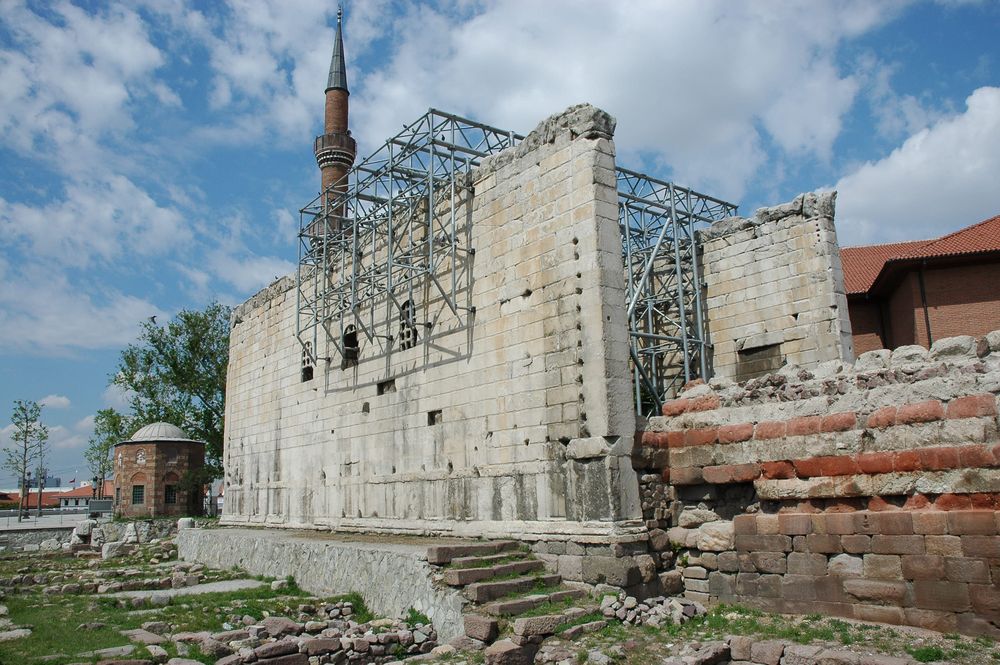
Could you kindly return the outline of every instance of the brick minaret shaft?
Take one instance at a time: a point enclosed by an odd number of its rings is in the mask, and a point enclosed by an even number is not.
[[[342,25],[343,14],[342,9],[338,13],[336,37],[325,94],[326,98],[325,113],[324,134],[315,139],[314,150],[317,163],[321,171],[322,191],[327,193],[331,202],[338,195],[347,191],[347,175],[354,162],[356,155],[356,143],[349,130],[349,94],[344,53]],[[334,211],[339,217],[344,215],[343,206],[339,206],[340,210]]]

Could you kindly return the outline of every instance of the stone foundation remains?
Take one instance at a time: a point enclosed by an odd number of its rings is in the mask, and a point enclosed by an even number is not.
[[[635,463],[643,472],[643,507],[654,549],[674,552],[687,597],[707,602],[743,602],[775,611],[832,615],[1000,637],[1000,439],[997,414],[1000,391],[1000,334],[999,330],[980,340],[965,336],[940,340],[929,350],[914,346],[865,353],[853,365],[830,361],[807,369],[791,366],[739,385],[722,378],[694,385],[663,407],[663,416],[649,419]]]

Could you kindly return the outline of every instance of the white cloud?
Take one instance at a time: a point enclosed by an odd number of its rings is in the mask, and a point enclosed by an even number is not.
[[[0,50],[0,141],[23,153],[37,155],[39,145],[58,149],[46,151],[53,166],[71,177],[88,170],[80,166],[98,164],[107,153],[98,146],[96,139],[102,136],[118,135],[134,126],[129,107],[139,95],[151,94],[167,103],[176,103],[176,94],[149,75],[164,63],[163,55],[151,42],[141,18],[123,4],[99,8],[92,14],[66,1],[54,3],[49,9],[51,21],[29,9],[23,1],[5,3],[3,20],[15,48]]]
[[[126,252],[147,256],[161,254],[188,241],[191,233],[183,216],[176,209],[160,206],[147,193],[124,176],[110,175],[96,180],[68,184],[63,197],[39,206],[7,201],[0,196],[0,233],[6,237],[23,241],[29,245],[30,255],[58,259],[61,266],[85,267],[95,259],[106,262],[115,259]]]
[[[221,252],[215,252],[209,258],[209,264],[217,278],[230,284],[243,293],[252,293],[270,283],[277,277],[281,277],[294,272],[296,265],[282,258],[266,256],[237,256]]]
[[[102,400],[105,405],[120,411],[126,410],[129,405],[129,400],[132,394],[131,391],[125,390],[115,384],[110,384],[102,393]]]
[[[859,87],[853,76],[840,72],[835,57],[840,44],[891,19],[901,3],[734,3],[721,0],[694,2],[579,3],[565,0],[531,4],[521,0],[501,0],[487,4],[477,15],[457,19],[416,4],[388,28],[396,40],[388,66],[364,78],[352,99],[357,134],[370,149],[431,106],[467,114],[489,123],[521,131],[530,130],[542,115],[587,100],[617,116],[619,121],[616,142],[625,163],[643,154],[673,171],[675,180],[730,198],[741,198],[748,183],[783,155],[766,156],[765,145],[771,142],[793,157],[826,160]]]
[[[63,409],[68,408],[71,404],[71,400],[66,396],[55,394],[50,394],[37,401],[39,405],[53,409]]]
[[[1000,87],[984,87],[976,90],[966,99],[966,111],[938,121],[908,138],[886,158],[864,164],[838,181],[838,227],[841,243],[845,245],[935,237],[1000,213],[1000,191],[997,187],[997,175],[1000,171]]]
[[[81,448],[86,445],[90,432],[80,431],[75,428],[70,428],[60,425],[57,425],[48,427],[49,435],[48,444],[50,450],[63,450]]]
[[[73,349],[117,348],[133,340],[137,336],[139,322],[152,315],[169,316],[159,308],[146,300],[110,289],[94,294],[73,283],[63,274],[29,266],[24,272],[4,275],[0,272],[0,346],[21,352],[67,354]]]

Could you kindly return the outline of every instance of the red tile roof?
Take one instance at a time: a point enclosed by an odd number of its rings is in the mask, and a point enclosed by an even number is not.
[[[870,290],[889,262],[977,254],[1000,251],[1000,214],[973,225],[936,239],[877,245],[841,248],[841,255],[847,295],[865,293]]]
[[[90,485],[84,485],[71,490],[61,493],[60,498],[88,498],[93,496],[93,487]],[[104,496],[111,496],[113,493],[113,481],[109,480],[105,480],[104,491]]]
[[[851,294],[865,293],[871,288],[887,261],[903,256],[909,252],[932,241],[922,240],[878,245],[851,247],[845,247],[840,250],[845,283],[846,293]]]

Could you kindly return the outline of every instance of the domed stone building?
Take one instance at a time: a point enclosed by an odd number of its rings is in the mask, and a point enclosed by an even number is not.
[[[114,497],[115,515],[123,517],[146,517],[191,515],[200,514],[202,507],[202,493],[198,491],[186,491],[181,488],[181,481],[188,472],[200,470],[204,465],[205,443],[191,439],[180,428],[166,422],[157,422],[142,427],[128,440],[117,444],[114,449]]]

